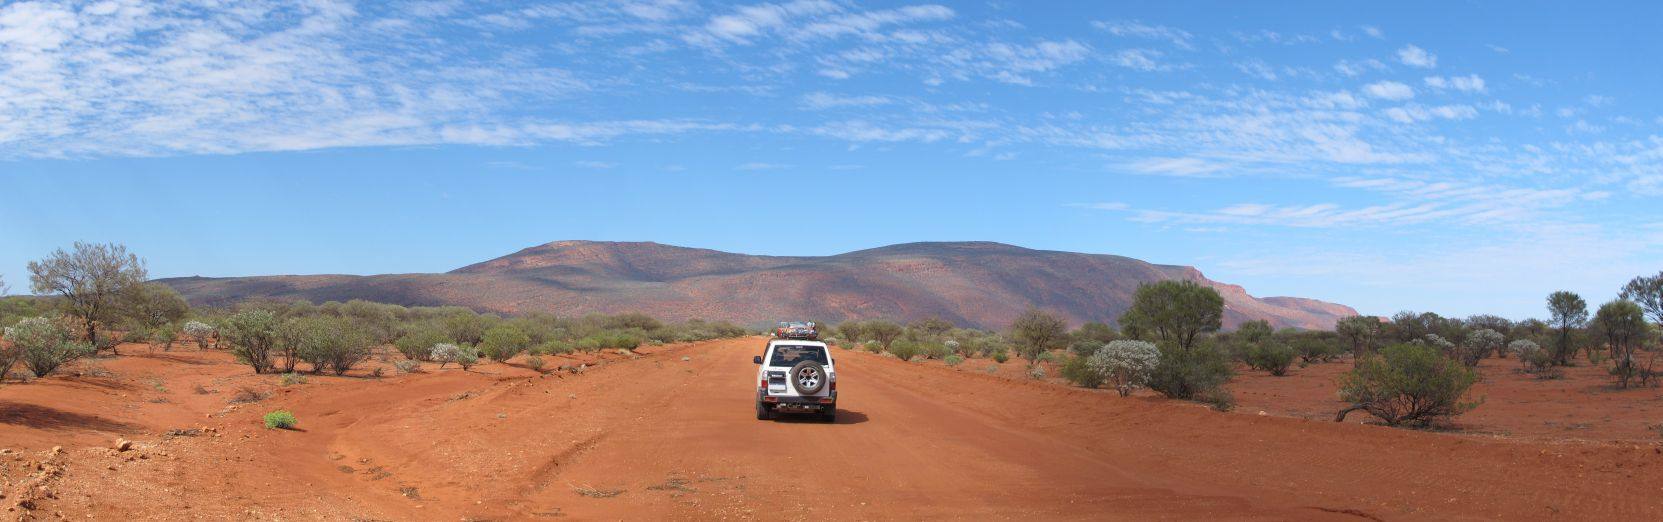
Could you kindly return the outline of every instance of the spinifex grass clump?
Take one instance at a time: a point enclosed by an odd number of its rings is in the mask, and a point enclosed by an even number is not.
[[[268,429],[293,429],[297,424],[297,420],[293,413],[286,410],[277,410],[266,414],[263,418],[264,424]]]

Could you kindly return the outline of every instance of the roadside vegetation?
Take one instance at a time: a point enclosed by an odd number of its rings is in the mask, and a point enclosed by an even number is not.
[[[737,337],[754,333],[732,323],[693,320],[671,324],[637,313],[565,317],[536,313],[507,317],[456,307],[411,307],[360,300],[316,304],[303,301],[254,301],[226,307],[190,307],[180,294],[164,284],[150,283],[143,259],[117,244],[78,243],[29,264],[30,288],[36,295],[0,297],[0,384],[21,383],[56,373],[60,367],[82,358],[117,356],[120,343],[142,343],[154,350],[194,349],[227,351],[257,374],[278,374],[287,385],[305,382],[301,373],[347,375],[378,354],[401,359],[391,363],[402,373],[420,373],[423,361],[467,370],[482,362],[507,363],[512,360],[538,371],[546,363],[541,356],[605,350],[633,350],[641,346]]]
[[[1335,414],[1338,421],[1355,411],[1364,411],[1390,426],[1425,426],[1441,423],[1481,405],[1483,400],[1468,393],[1480,377],[1475,369],[1484,359],[1516,359],[1516,376],[1529,379],[1555,379],[1564,375],[1563,367],[1585,365],[1607,367],[1615,389],[1659,385],[1663,365],[1663,274],[1635,278],[1622,289],[1620,296],[1591,313],[1585,300],[1571,291],[1554,292],[1546,298],[1547,320],[1512,321],[1492,314],[1457,318],[1426,312],[1403,311],[1388,318],[1361,316],[1339,319],[1333,332],[1277,328],[1264,321],[1247,321],[1232,331],[1223,331],[1223,300],[1213,289],[1189,281],[1164,281],[1139,287],[1132,305],[1114,325],[1089,321],[1070,331],[1061,315],[1038,309],[1027,310],[1002,332],[963,328],[935,319],[904,324],[888,320],[851,321],[826,329],[833,341],[846,347],[891,355],[906,361],[942,360],[956,367],[974,359],[990,359],[995,365],[976,364],[991,373],[1013,356],[1024,362],[1023,376],[1044,379],[1046,363],[1054,366],[1052,374],[1080,387],[1112,389],[1124,397],[1144,388],[1169,398],[1198,401],[1226,410],[1234,403],[1227,386],[1239,368],[1275,376],[1291,375],[1310,365],[1336,363],[1353,365],[1340,379],[1340,400],[1350,403]]]
[[[1475,368],[1488,358],[1515,359],[1516,376],[1529,379],[1556,379],[1567,366],[1589,365],[1607,369],[1614,389],[1659,386],[1663,353],[1663,274],[1633,278],[1616,298],[1593,309],[1577,294],[1561,290],[1546,297],[1546,320],[1513,321],[1488,314],[1457,318],[1404,310],[1388,318],[1360,316],[1341,319],[1332,331],[1303,331],[1250,320],[1226,332],[1223,298],[1210,287],[1190,281],[1165,281],[1139,286],[1130,307],[1113,322],[1087,322],[1070,330],[1068,318],[1042,309],[1028,309],[1000,331],[966,328],[935,318],[906,322],[878,319],[822,324],[822,338],[835,345],[915,361],[937,360],[950,367],[994,372],[1015,358],[1022,377],[1039,380],[1059,379],[1080,387],[1109,389],[1124,397],[1145,390],[1169,398],[1202,402],[1222,410],[1234,406],[1228,385],[1239,371],[1289,376],[1315,364],[1351,364],[1340,380],[1339,396],[1348,403],[1335,417],[1362,410],[1390,425],[1427,425],[1446,421],[1482,403],[1467,392],[1479,378]],[[144,260],[120,245],[79,243],[29,264],[31,296],[0,297],[0,383],[14,384],[57,373],[76,359],[117,356],[121,342],[145,344],[152,350],[223,350],[257,374],[274,374],[287,383],[305,382],[301,374],[383,374],[358,369],[377,355],[401,374],[422,373],[424,363],[467,371],[481,364],[513,364],[542,372],[548,356],[744,336],[753,332],[731,323],[694,320],[671,324],[639,313],[561,317],[536,312],[507,317],[456,307],[410,307],[359,300],[327,303],[258,301],[223,307],[192,307],[172,288],[148,281]]]

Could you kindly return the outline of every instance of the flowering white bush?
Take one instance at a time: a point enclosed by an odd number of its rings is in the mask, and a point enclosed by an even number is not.
[[[1451,352],[1456,346],[1453,342],[1449,341],[1438,334],[1428,334],[1424,337],[1425,341],[1425,344],[1435,347],[1447,353]]]
[[[1109,343],[1088,358],[1086,363],[1089,370],[1098,373],[1107,382],[1113,383],[1121,396],[1128,396],[1133,389],[1145,385],[1159,362],[1160,356],[1158,348],[1153,344],[1145,341],[1117,340]]]
[[[448,343],[435,344],[431,349],[428,357],[432,361],[441,363],[441,369],[448,363],[455,362],[460,349],[457,345]]]
[[[1470,345],[1482,346],[1491,349],[1499,349],[1505,341],[1505,335],[1490,329],[1479,329],[1467,334],[1466,342]]]
[[[442,368],[447,364],[453,362],[458,363],[465,371],[478,361],[478,354],[471,349],[460,347],[454,344],[446,343],[435,344],[430,353],[430,360],[440,362]]]
[[[200,349],[206,349],[206,340],[215,334],[215,328],[209,324],[193,320],[185,323],[182,329],[186,335],[196,340]]]
[[[1027,369],[1029,378],[1037,380],[1044,379],[1046,376],[1046,372],[1043,366],[1036,364]]]
[[[1508,350],[1522,358],[1527,358],[1532,353],[1541,349],[1537,343],[1526,339],[1520,339],[1507,344]]]
[[[963,353],[961,344],[955,340],[948,340],[944,342],[944,346],[949,353],[961,354]]]
[[[1464,341],[1462,357],[1463,362],[1469,366],[1474,366],[1488,354],[1499,350],[1505,341],[1505,336],[1491,329],[1478,329],[1469,333]]]

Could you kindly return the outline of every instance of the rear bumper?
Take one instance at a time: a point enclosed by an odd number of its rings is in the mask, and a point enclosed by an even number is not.
[[[765,391],[759,390],[757,396],[758,402],[769,404],[797,407],[835,408],[837,397],[837,391],[831,391],[827,396],[782,396],[768,395]]]

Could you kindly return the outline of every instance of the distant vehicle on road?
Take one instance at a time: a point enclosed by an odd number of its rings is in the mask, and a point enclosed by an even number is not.
[[[824,342],[795,339],[770,339],[762,355],[753,357],[753,362],[759,365],[757,376],[756,413],[758,420],[771,420],[778,413],[786,412],[815,414],[824,422],[835,422],[837,398],[835,365],[830,352]]]

